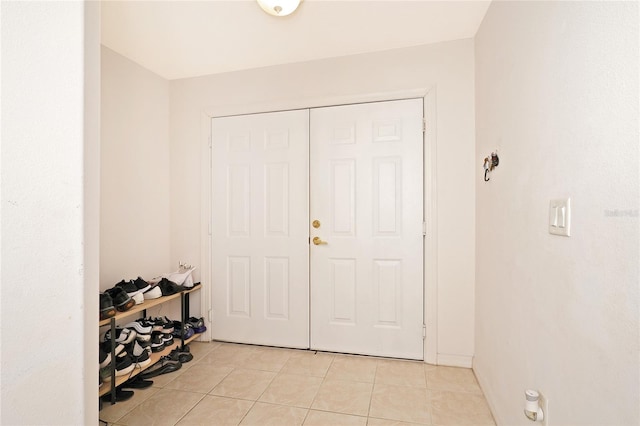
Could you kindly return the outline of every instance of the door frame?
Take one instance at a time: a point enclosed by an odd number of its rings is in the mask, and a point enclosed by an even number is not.
[[[212,156],[211,151],[211,119],[230,116],[352,104],[419,98],[423,98],[423,110],[426,127],[423,137],[424,151],[424,204],[423,208],[426,227],[426,236],[424,240],[424,282],[423,319],[426,329],[424,344],[424,363],[437,364],[437,297],[438,293],[437,248],[437,182],[436,157],[437,153],[436,86],[427,88],[423,88],[401,91],[349,95],[345,96],[310,98],[286,101],[277,101],[253,104],[209,107],[201,111],[200,143],[201,147],[201,217],[200,222],[201,234],[200,238],[201,254],[201,281],[200,302],[201,314],[207,323],[207,330],[200,339],[207,341],[211,340],[212,313],[211,288],[211,250],[212,246],[211,227],[211,208],[212,204],[211,181]]]

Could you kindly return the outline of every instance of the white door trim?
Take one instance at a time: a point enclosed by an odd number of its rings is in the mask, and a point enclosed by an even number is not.
[[[424,361],[436,365],[437,355],[437,247],[436,150],[437,141],[436,120],[436,86],[400,91],[278,101],[241,105],[214,106],[205,108],[201,111],[200,143],[201,147],[201,234],[200,238],[201,252],[200,267],[202,288],[200,292],[201,315],[205,318],[208,330],[202,337],[202,341],[211,341],[210,329],[212,325],[209,315],[211,311],[211,239],[210,233],[211,219],[211,156],[210,143],[212,118],[236,115],[359,103],[417,98],[423,98],[426,129],[424,136],[424,210],[426,226],[424,261],[425,272],[424,277],[424,316],[426,327],[426,334],[424,350]]]

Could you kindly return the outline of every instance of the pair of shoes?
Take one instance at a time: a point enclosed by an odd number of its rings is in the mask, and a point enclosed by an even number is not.
[[[198,318],[192,317],[190,317],[187,322],[193,327],[195,333],[202,333],[206,331],[207,329],[205,325],[203,317]]]
[[[167,357],[162,357],[158,362],[144,372],[139,375],[140,378],[146,380],[157,376],[163,374],[171,373],[180,369],[182,365],[180,361],[174,361]]]
[[[109,294],[104,293],[100,293],[100,320],[103,320],[115,316],[117,312],[114,306],[113,300]]]
[[[134,280],[126,281],[122,280],[116,284],[116,287],[119,287],[126,291],[127,294],[135,300],[136,304],[141,304],[145,300],[144,293],[148,291],[151,287],[149,283],[148,283],[140,277],[139,277]]]
[[[134,306],[136,302],[130,297],[122,287],[116,287],[118,286],[105,290],[105,294],[107,294],[111,297],[113,304],[118,311],[124,312],[130,309]]]
[[[171,353],[167,356],[171,359],[175,361],[179,361],[181,363],[186,363],[192,360],[193,356],[190,352],[187,345],[183,348],[178,347],[171,351]]]
[[[122,288],[131,296],[135,296],[134,295],[139,293],[143,293],[150,289],[150,284],[140,277],[138,277],[134,280],[128,281],[122,280],[115,285]]]

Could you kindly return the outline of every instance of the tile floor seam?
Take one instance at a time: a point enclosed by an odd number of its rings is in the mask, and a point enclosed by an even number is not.
[[[204,394],[203,394],[201,398],[182,416],[172,425],[175,426],[186,416],[207,396],[208,395]]]
[[[371,411],[371,406],[375,389],[377,373],[379,362],[380,361],[376,361],[374,375],[374,381],[372,384],[371,394],[370,397],[369,404],[367,412],[367,419],[368,419]],[[368,421],[367,420],[367,425],[368,423]]]
[[[211,388],[207,391],[207,395],[211,395],[210,392],[211,392],[223,381],[236,369],[234,368],[232,368],[222,379]]]
[[[269,382],[265,387],[261,394],[257,397],[255,401],[257,402],[261,400],[260,399],[264,394],[269,387],[273,382],[275,378],[276,376],[277,378],[277,372],[269,381]]]
[[[326,381],[326,377],[329,370],[335,359],[335,355],[329,365],[329,366],[322,377],[322,381],[311,402],[309,408],[309,410],[311,410],[315,402],[317,397],[320,392],[320,390]],[[318,354],[318,351],[315,351],[314,356]],[[316,377],[314,376],[308,375],[311,377]]]
[[[304,418],[302,421],[301,426],[303,426],[305,423],[308,417],[311,410],[312,409],[308,408]]]
[[[241,418],[237,424],[238,425],[240,425],[255,406],[257,402],[258,401],[251,401],[253,402],[251,406],[247,411]]]

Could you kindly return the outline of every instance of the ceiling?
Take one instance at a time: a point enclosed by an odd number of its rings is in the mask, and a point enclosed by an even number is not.
[[[286,17],[274,17],[264,12],[254,0],[210,1],[162,0],[149,1],[127,0],[102,0],[102,44],[167,79],[177,79],[289,63],[399,48],[474,37],[491,1],[426,1],[304,0],[296,12]]]

